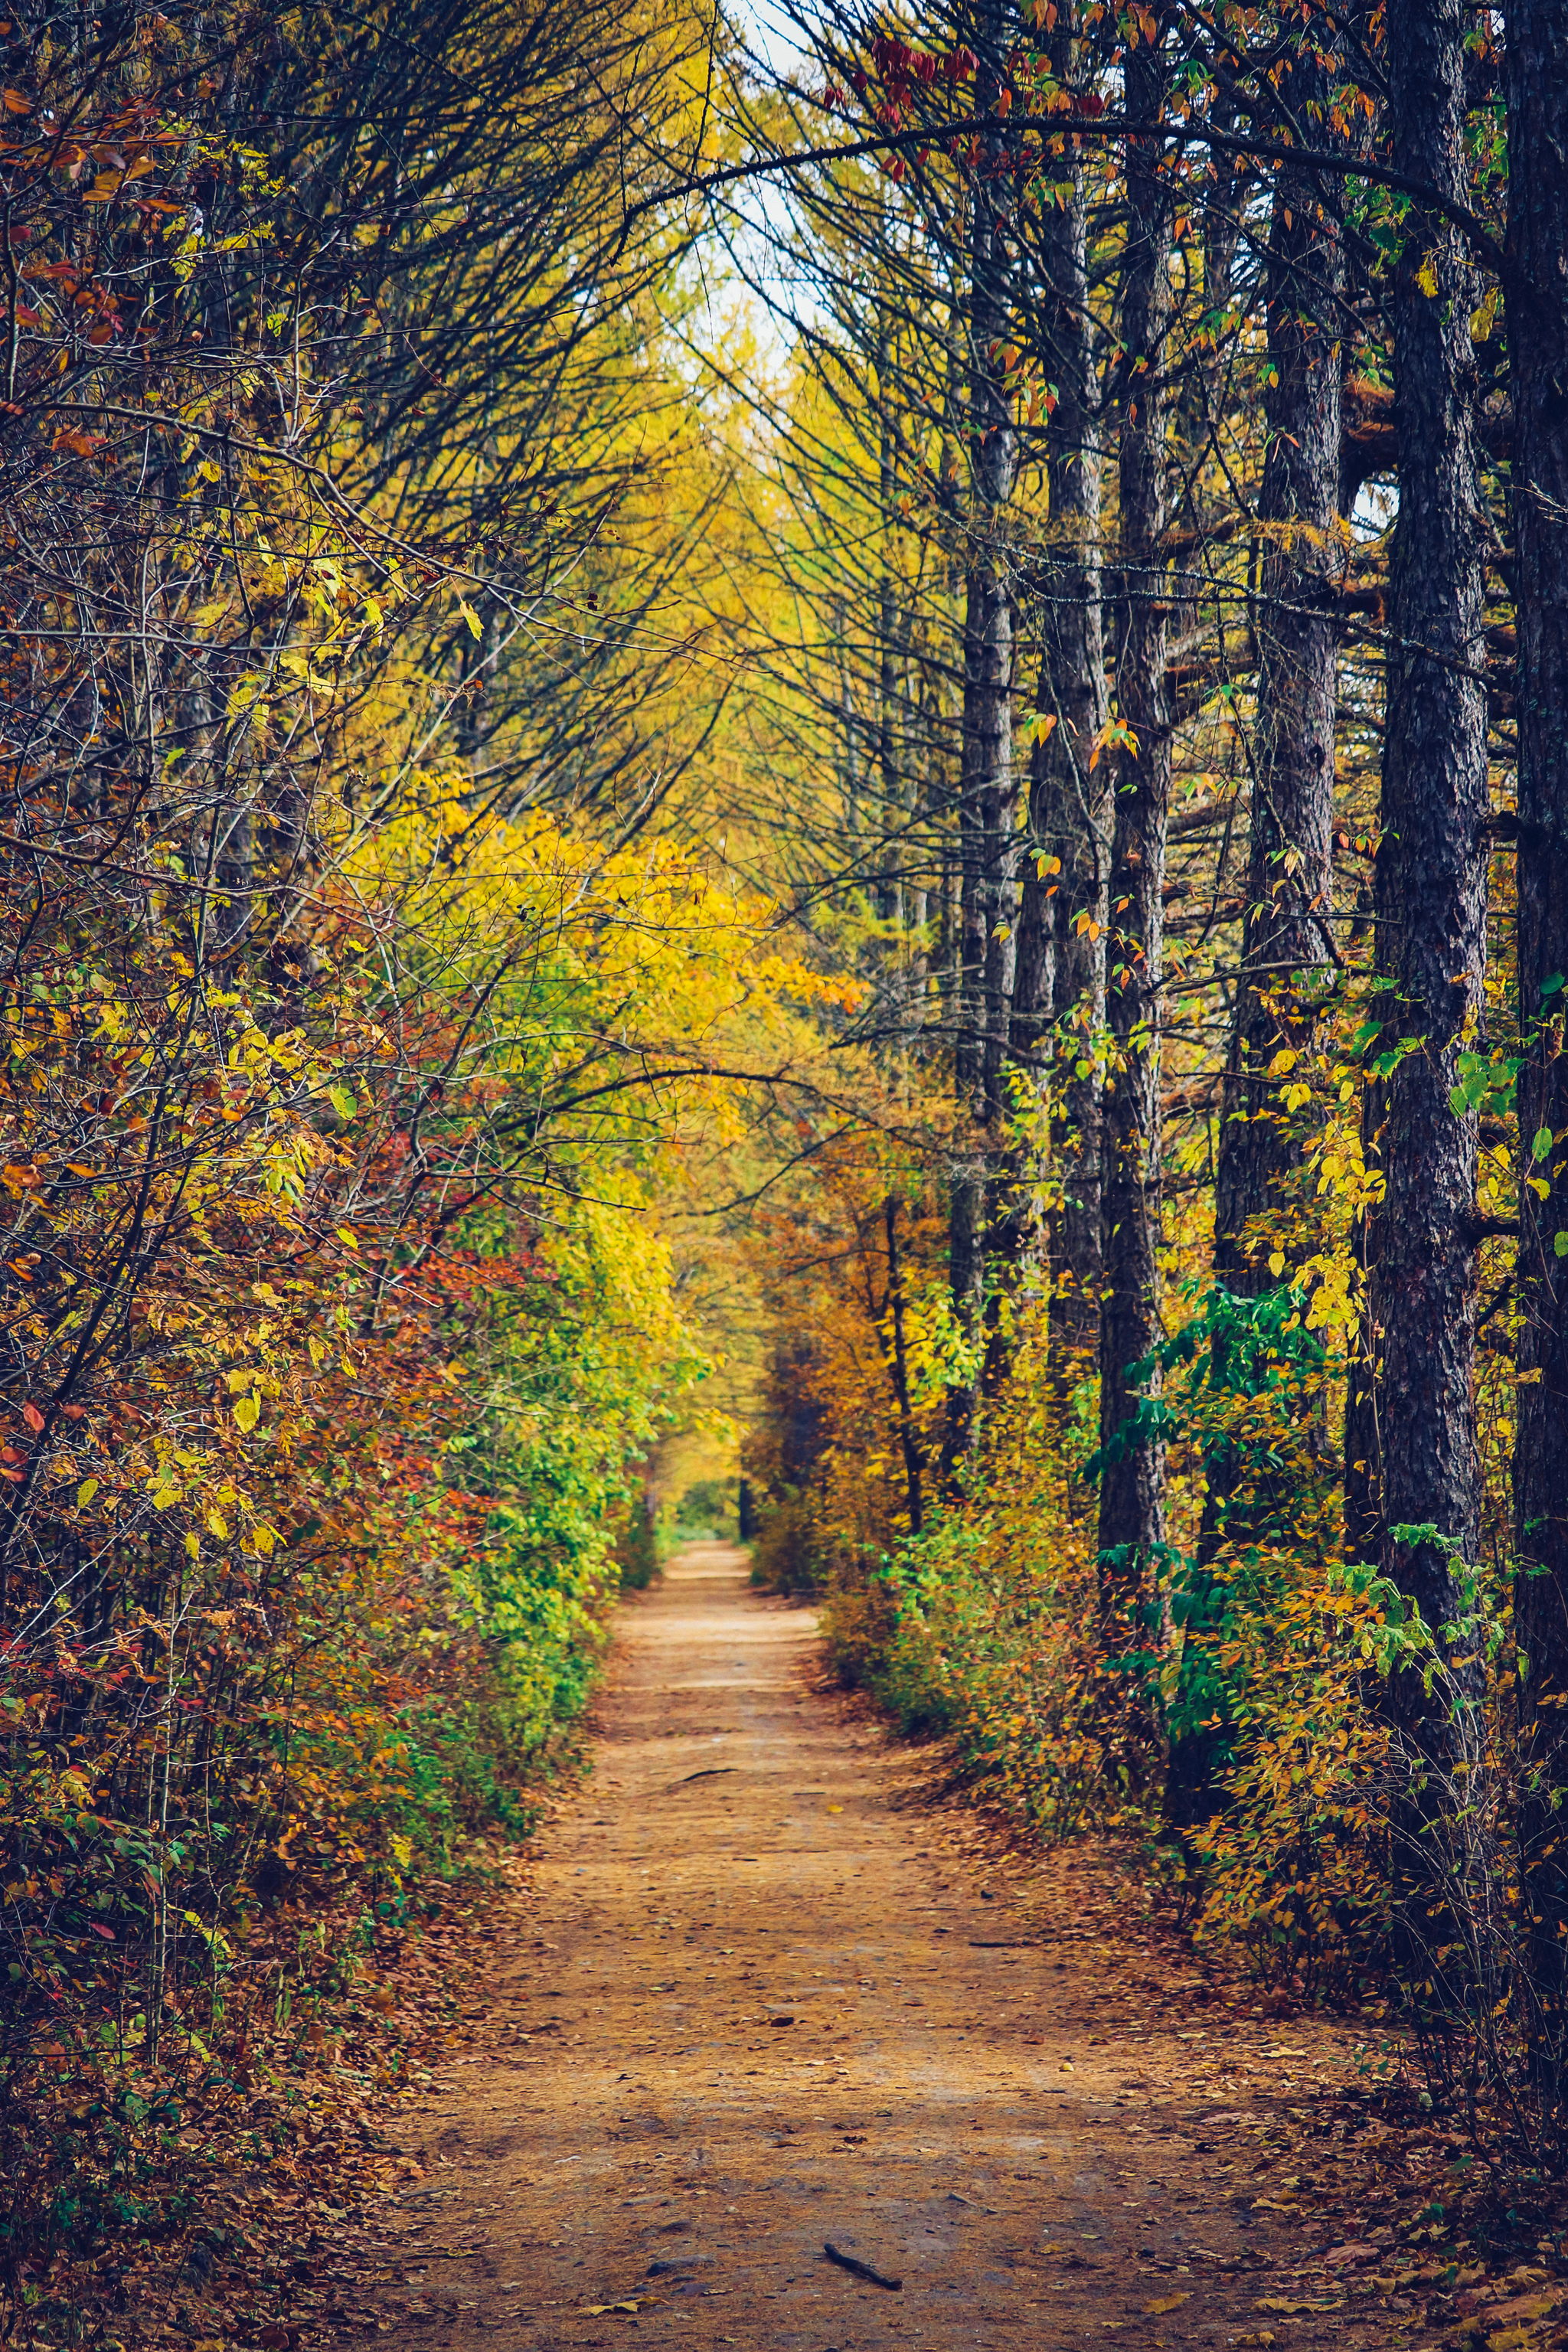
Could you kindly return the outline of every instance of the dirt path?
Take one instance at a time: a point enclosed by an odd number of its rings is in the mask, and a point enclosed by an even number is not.
[[[530,2351],[628,2341],[846,2352],[852,2347],[1096,2343],[1119,2331],[1141,2346],[1395,2344],[1419,2318],[1409,2302],[1359,2326],[1329,2250],[1356,2231],[1271,2167],[1284,2157],[1283,2116],[1334,2113],[1348,2046],[1322,2030],[1200,2006],[1205,1986],[1141,1979],[1137,1948],[1080,1916],[1043,1930],[1027,1885],[963,1846],[961,1823],[898,1801],[908,1753],[811,1683],[814,1619],[748,1593],[741,1555],[703,1547],[623,1613],[593,1779],[543,1842],[535,1890],[497,1976],[484,2042],[404,2128],[425,2173],[397,2201],[379,2306],[389,2346],[464,2345],[492,2334]],[[903,2283],[892,2293],[831,2263],[825,2241]]]

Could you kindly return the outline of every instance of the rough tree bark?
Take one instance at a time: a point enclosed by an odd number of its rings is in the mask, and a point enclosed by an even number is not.
[[[1072,158],[1068,202],[1045,206],[1039,226],[1038,274],[1049,309],[1041,354],[1058,392],[1047,452],[1049,558],[1044,580],[1037,715],[1051,728],[1030,750],[1028,841],[1023,866],[1013,1030],[1015,1055],[1043,1084],[1054,1048],[1060,1060],[1060,1125],[1054,1162],[1063,1195],[1050,1243],[1052,1356],[1064,1365],[1095,1345],[1100,1267],[1100,1080],[1076,1075],[1089,1041],[1104,1024],[1110,764],[1090,766],[1106,716],[1100,546],[1101,454],[1095,321],[1089,304],[1086,192],[1082,163]],[[1058,22],[1061,78],[1071,87],[1078,48],[1073,16],[1065,9]],[[1039,856],[1056,860],[1056,871],[1041,875]]]
[[[1268,349],[1276,380],[1265,398],[1267,446],[1258,514],[1262,541],[1257,627],[1260,654],[1249,809],[1249,845],[1239,988],[1225,1089],[1216,1171],[1215,1273],[1233,1291],[1255,1296],[1268,1286],[1267,1248],[1247,1245],[1247,1223],[1279,1204],[1281,1184],[1300,1163],[1300,1141],[1276,1103],[1279,1081],[1268,1074],[1277,1053],[1310,1045],[1318,981],[1332,961],[1330,940],[1338,625],[1332,608],[1341,553],[1337,537],[1341,367],[1339,303],[1343,274],[1342,241],[1312,175],[1286,163],[1275,182],[1266,298]],[[1284,75],[1283,100],[1309,125],[1325,113],[1331,79],[1329,61],[1308,52]]]
[[[1006,151],[999,139],[984,140],[973,178],[968,331],[972,506],[966,584],[960,835],[963,865],[964,970],[956,1058],[961,1124],[951,1184],[950,1261],[954,1315],[975,1360],[974,1374],[950,1388],[942,1460],[943,1482],[949,1486],[973,1442],[984,1331],[988,1195],[1005,1118],[1005,1079],[1016,945],[1015,781],[1012,740],[1013,609],[1000,519],[1015,485],[1018,454],[1012,401],[1001,352],[1011,316]],[[1001,0],[980,0],[975,25],[977,113],[992,114],[1004,82],[1005,17]]]
[[[1431,1628],[1443,1654],[1462,1607],[1462,1565],[1475,1558],[1479,1502],[1473,1395],[1478,1118],[1449,1108],[1459,1051],[1473,1043],[1484,1013],[1489,813],[1481,618],[1484,520],[1479,509],[1471,415],[1473,275],[1461,238],[1442,214],[1416,205],[1408,215],[1390,305],[1399,452],[1399,505],[1390,571],[1386,726],[1374,893],[1377,970],[1390,981],[1382,1042],[1388,1074],[1379,1151],[1386,1194],[1375,1219],[1368,1292],[1379,1454],[1381,1567]],[[1395,1872],[1411,1963],[1425,1972],[1435,1956],[1421,1945],[1446,1933],[1441,1917],[1426,1924],[1452,1775],[1462,1772],[1471,1749],[1473,1668],[1453,1663],[1428,1688],[1418,1664],[1394,1673],[1388,1707],[1408,1781],[1395,1806]],[[1458,203],[1465,198],[1463,0],[1392,0],[1387,17],[1392,165]]]
[[[1163,956],[1162,899],[1171,774],[1171,728],[1165,683],[1169,579],[1160,546],[1169,505],[1167,342],[1173,311],[1170,271],[1173,205],[1163,152],[1166,73],[1160,44],[1131,47],[1124,74],[1129,121],[1153,127],[1128,133],[1120,474],[1121,541],[1116,676],[1121,719],[1135,739],[1118,754],[1110,871],[1107,1004],[1114,1065],[1105,1096],[1101,1213],[1103,1267],[1100,1359],[1100,1634],[1110,1654],[1139,1641],[1163,1537],[1163,1456],[1157,1445],[1138,1445],[1118,1455],[1116,1435],[1138,1404],[1128,1371],[1155,1343],[1158,1310],[1156,1251],[1160,1216],[1159,1001]]]
[[[1557,1255],[1557,1236],[1568,1229],[1568,1078],[1563,976],[1568,973],[1568,17],[1558,0],[1513,0],[1505,16],[1510,174],[1510,264],[1506,312],[1513,411],[1513,507],[1518,638],[1519,996],[1526,1059],[1518,1087],[1521,1139],[1549,1129],[1553,1148],[1525,1165],[1516,1279],[1520,1319],[1515,1481],[1519,1560],[1514,1618],[1520,1652],[1530,1663],[1520,1694],[1521,1739],[1531,1778],[1520,1822],[1531,1916],[1537,2061],[1560,2079],[1568,2064],[1568,1823],[1552,1801],[1568,1783],[1568,1256]]]
[[[1242,970],[1223,1097],[1216,1171],[1214,1276],[1234,1294],[1257,1297],[1272,1285],[1267,1260],[1272,1240],[1247,1228],[1285,1205],[1281,1189],[1301,1160],[1299,1134],[1279,1104],[1275,1055],[1310,1045],[1318,980],[1329,965],[1338,626],[1331,609],[1340,555],[1337,541],[1340,437],[1342,241],[1314,174],[1285,163],[1275,178],[1265,306],[1274,381],[1266,397],[1266,453],[1258,518],[1264,546],[1256,616],[1260,658],[1252,755],[1247,880],[1242,927]],[[1213,1811],[1215,1773],[1229,1728],[1218,1722],[1173,1740],[1165,1792],[1166,1818],[1184,1828]],[[1188,1624],[1204,1622],[1221,1543],[1244,1532],[1236,1525],[1236,1464],[1213,1455]],[[1314,144],[1328,111],[1334,66],[1310,36],[1282,75],[1281,100]]]

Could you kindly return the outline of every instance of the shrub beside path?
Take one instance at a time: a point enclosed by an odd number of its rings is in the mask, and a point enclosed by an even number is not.
[[[1411,2240],[1410,2201],[1453,2151],[1382,2119],[1356,2069],[1366,2030],[1269,2013],[1247,1986],[1210,1980],[1136,1914],[1137,1895],[1090,1860],[1010,1855],[973,1814],[932,1800],[920,1757],[821,1683],[812,1613],[752,1594],[741,1553],[700,1546],[623,1611],[591,1779],[542,1836],[528,1894],[497,1897],[485,2024],[420,2110],[398,2116],[413,2175],[384,2209],[374,2308],[389,2348],[503,2343],[527,2352],[628,2342],[829,2352],[887,2346],[1075,2345],[1342,2347],[1548,2341],[1548,2272],[1492,2286]]]

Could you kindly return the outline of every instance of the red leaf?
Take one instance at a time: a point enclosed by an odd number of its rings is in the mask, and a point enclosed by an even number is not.
[[[34,1403],[29,1402],[23,1408],[22,1417],[27,1427],[36,1433],[41,1433],[45,1427],[44,1416]]]

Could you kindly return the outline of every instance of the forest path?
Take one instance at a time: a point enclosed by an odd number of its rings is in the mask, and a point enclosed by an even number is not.
[[[393,2208],[378,2307],[390,2346],[564,2347],[643,2343],[835,2352],[886,2346],[1072,2345],[1121,2333],[1141,2346],[1358,2344],[1325,2250],[1337,2233],[1266,2180],[1278,2101],[1331,2095],[1345,2053],[1321,2028],[1273,2026],[1195,2007],[1210,1989],[1153,1979],[1144,1947],[1066,1911],[1059,1932],[1021,1914],[1018,1886],[962,1851],[961,1818],[900,1794],[911,1753],[813,1681],[815,1618],[748,1591],[742,1554],[701,1546],[621,1612],[593,1777],[542,1840],[531,1896],[499,1916],[488,2017],[448,2087],[400,2122],[426,2169]],[[824,2241],[903,2283],[894,2293],[832,2264]],[[1379,2345],[1405,2332],[1385,2308]]]

